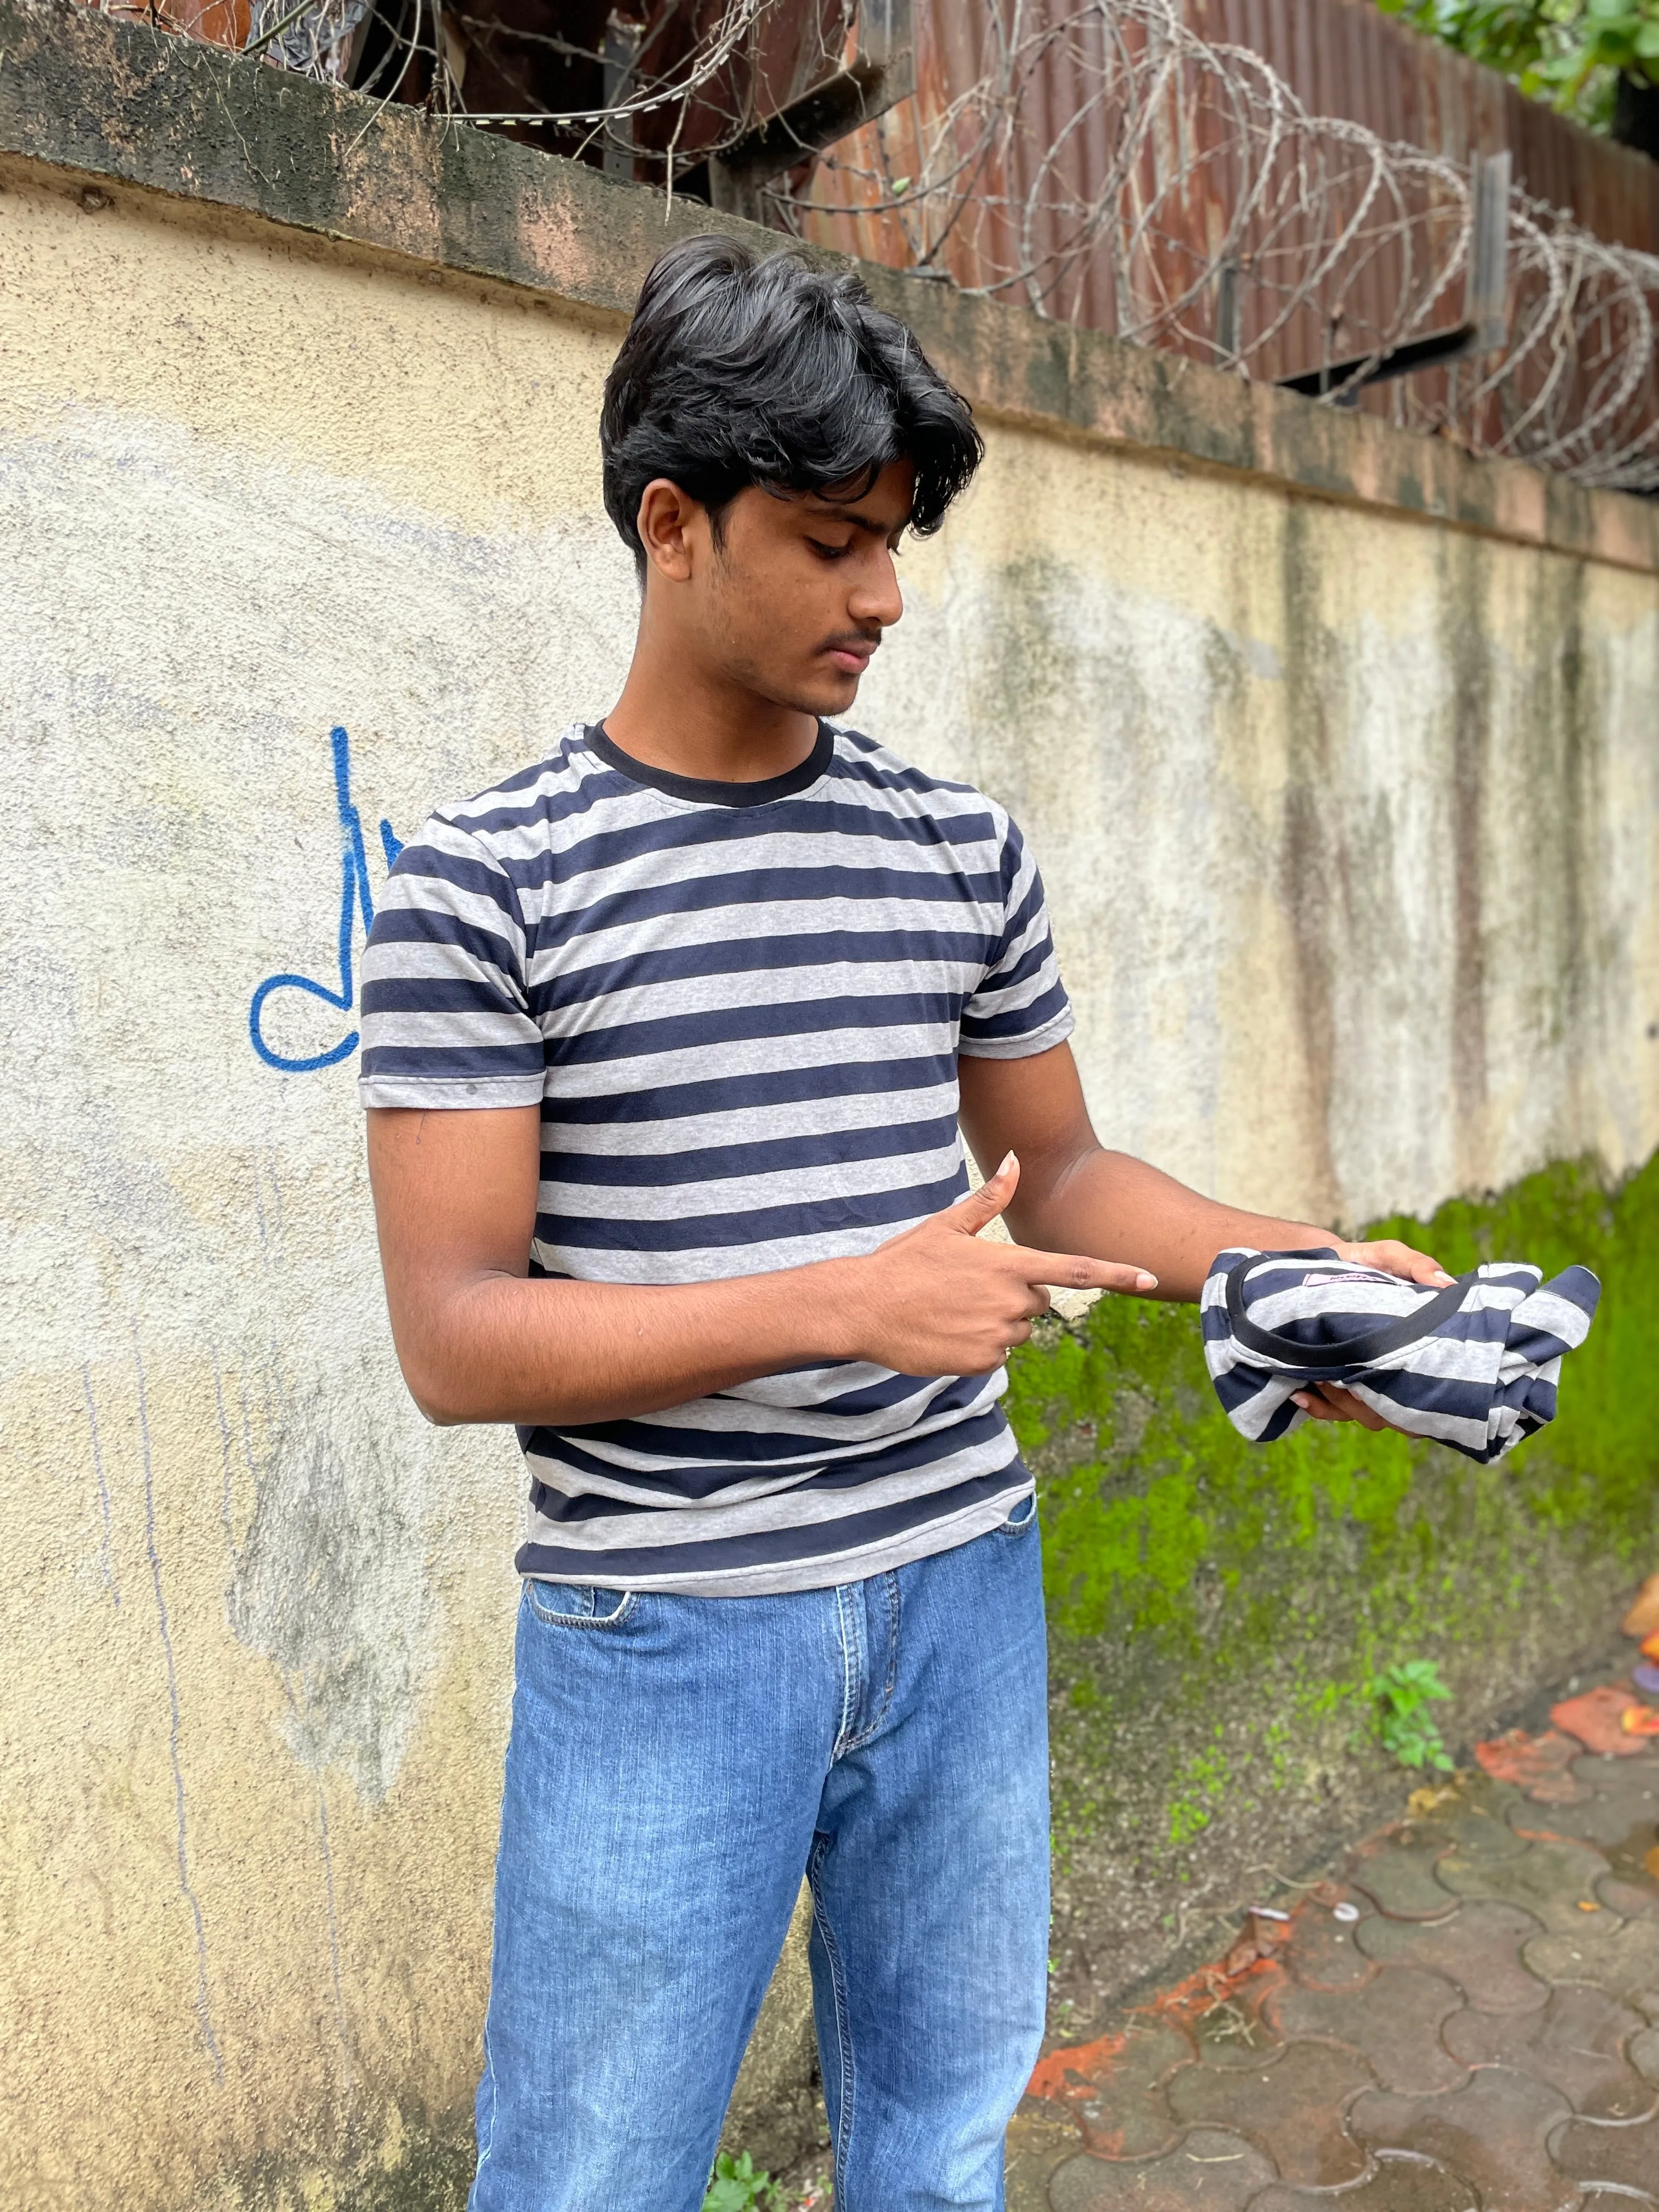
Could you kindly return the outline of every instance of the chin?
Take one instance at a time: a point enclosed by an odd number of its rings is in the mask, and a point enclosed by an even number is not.
[[[839,672],[830,672],[810,686],[811,700],[802,700],[809,710],[821,715],[844,714],[855,702],[862,677]]]
[[[854,703],[862,676],[812,665],[798,671],[793,678],[775,672],[764,672],[752,665],[744,673],[750,686],[762,696],[790,710],[820,717],[842,714]]]
[[[847,679],[833,684],[818,682],[767,690],[765,695],[777,704],[817,718],[840,716],[852,706],[858,690],[856,679]]]

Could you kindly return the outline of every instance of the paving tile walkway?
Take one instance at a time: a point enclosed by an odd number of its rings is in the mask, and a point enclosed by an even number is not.
[[[1549,1729],[1515,1731],[1479,1749],[1484,1770],[1413,1794],[1407,1817],[1359,1845],[1317,1883],[1274,1901],[1287,1917],[1251,1917],[1223,1959],[1123,2014],[1091,2041],[1045,2057],[1010,2136],[1010,2212],[1600,2212],[1659,2203],[1659,1743],[1621,1735],[1617,1715],[1632,1701],[1622,1678],[1555,1708]]]

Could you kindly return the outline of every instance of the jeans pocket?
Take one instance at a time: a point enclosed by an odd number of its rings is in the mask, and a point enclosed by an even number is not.
[[[1007,1519],[994,1532],[1006,1538],[1016,1538],[1024,1534],[1036,1524],[1037,1516],[1036,1501],[1034,1492],[1017,1502]]]
[[[526,1601],[538,1620],[553,1626],[601,1631],[617,1628],[630,1616],[639,1593],[526,1577],[524,1585]]]

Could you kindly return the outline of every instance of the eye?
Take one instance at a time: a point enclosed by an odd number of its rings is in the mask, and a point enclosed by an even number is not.
[[[826,561],[836,561],[844,557],[850,549],[849,544],[834,545],[809,538],[805,542],[816,556]]]

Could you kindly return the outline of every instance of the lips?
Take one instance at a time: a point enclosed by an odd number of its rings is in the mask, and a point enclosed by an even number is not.
[[[824,649],[834,663],[846,673],[863,674],[876,647],[874,641],[858,641],[833,644]]]

